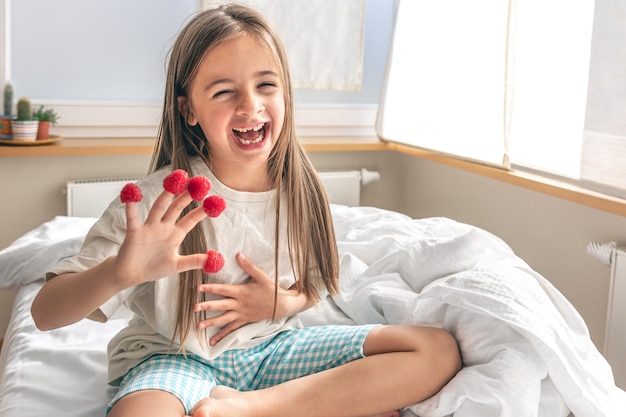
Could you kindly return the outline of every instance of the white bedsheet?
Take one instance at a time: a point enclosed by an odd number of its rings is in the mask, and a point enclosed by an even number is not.
[[[103,324],[98,324],[89,320],[84,320],[66,328],[43,333],[36,329],[30,315],[30,306],[35,295],[43,283],[42,279],[18,288],[13,316],[6,334],[2,353],[0,357],[0,370],[2,374],[0,381],[0,417],[39,417],[43,416],[88,417],[104,417],[104,410],[108,402],[114,395],[115,389],[107,385],[107,371],[106,348],[107,343],[126,323],[128,319],[116,319]]]
[[[507,417],[538,416],[552,417],[567,416],[571,410],[576,417],[626,417],[626,393],[614,386],[610,368],[591,342],[585,324],[569,302],[545,279],[533,271],[499,239],[477,228],[442,218],[414,220],[400,214],[373,208],[332,206],[342,263],[341,294],[333,299],[328,297],[318,306],[301,315],[307,325],[330,323],[392,323],[432,325],[449,329],[459,341],[465,365],[462,371],[435,396],[404,411],[403,416]],[[102,324],[84,320],[72,326],[49,332],[37,332],[30,316],[30,302],[42,284],[41,275],[53,262],[76,251],[92,220],[57,217],[0,252],[0,286],[8,283],[21,285],[0,360],[0,417],[56,416],[79,417],[100,417],[114,390],[106,385],[106,343],[128,320],[122,318]]]

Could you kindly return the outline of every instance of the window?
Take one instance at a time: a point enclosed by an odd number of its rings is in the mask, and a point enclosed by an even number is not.
[[[619,195],[626,188],[626,146],[626,6],[618,0],[532,0],[503,2],[499,0],[449,0],[442,2],[399,0],[386,82],[379,110],[377,129],[380,137],[507,168],[530,169],[580,182],[586,186]]]
[[[131,5],[126,0],[111,0],[104,2],[96,0],[0,0],[0,90],[7,80],[14,86],[14,100],[22,96],[30,97],[34,105],[43,104],[55,108],[61,117],[53,133],[66,137],[143,137],[155,135],[160,115],[165,73],[164,62],[171,43],[180,28],[201,4],[202,0],[134,0]],[[363,63],[360,91],[317,90],[300,88],[295,91],[298,132],[304,136],[334,136],[375,137],[374,122],[385,69],[385,61],[394,14],[394,3],[388,0],[360,0],[358,5],[365,4]],[[39,65],[33,65],[33,53],[44,53],[45,78]]]

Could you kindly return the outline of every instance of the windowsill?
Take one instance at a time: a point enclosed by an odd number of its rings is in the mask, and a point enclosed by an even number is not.
[[[399,144],[383,142],[371,137],[345,139],[340,142],[335,138],[304,138],[301,142],[307,152],[346,152],[369,151],[395,151],[426,159],[518,186],[533,190],[562,199],[621,216],[626,217],[626,200],[591,191],[577,186],[531,174],[514,170],[510,171],[459,159],[429,151]],[[0,146],[0,157],[67,156],[146,155],[152,154],[155,139],[145,138],[91,138],[87,139],[67,138],[56,143],[43,146]]]
[[[430,160],[467,171],[500,181],[518,186],[589,207],[621,216],[626,218],[626,200],[582,188],[572,184],[556,180],[552,180],[538,175],[515,170],[507,170],[496,167],[456,158],[426,150],[399,144],[388,143],[388,149]]]
[[[0,147],[0,157],[8,157],[83,156],[132,155],[152,155],[155,140],[150,138],[66,138],[58,142],[47,145],[39,146],[9,145]],[[387,145],[376,138],[353,138],[340,142],[335,138],[320,138],[312,137],[302,139],[301,142],[306,150],[310,152],[371,151],[383,150],[387,149]]]

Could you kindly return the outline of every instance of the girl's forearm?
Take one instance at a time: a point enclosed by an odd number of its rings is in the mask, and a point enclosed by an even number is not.
[[[33,319],[38,329],[43,330],[50,330],[66,326],[77,322],[86,317],[101,306],[107,300],[125,288],[124,284],[115,279],[114,266],[114,258],[112,257],[98,265],[83,272],[63,274],[53,278],[45,284],[34,299],[31,309]]]

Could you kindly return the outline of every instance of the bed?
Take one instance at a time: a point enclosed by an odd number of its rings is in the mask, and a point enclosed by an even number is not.
[[[465,366],[437,395],[403,410],[402,416],[509,417],[533,416],[548,417],[622,417],[626,415],[626,393],[615,386],[610,366],[592,343],[583,320],[569,302],[543,277],[534,271],[500,239],[481,229],[445,218],[412,219],[399,213],[375,208],[332,205],[341,261],[340,295],[323,299],[319,305],[300,315],[305,325],[330,323],[385,323],[426,325],[446,328],[457,337]],[[106,384],[106,346],[108,341],[129,319],[129,312],[123,312],[105,324],[85,320],[68,327],[48,332],[37,331],[30,316],[30,303],[42,284],[45,271],[57,261],[78,251],[84,235],[96,219],[59,216],[27,233],[0,252],[0,286],[18,288],[0,359],[0,417],[29,417],[34,416],[101,417],[114,389]]]

